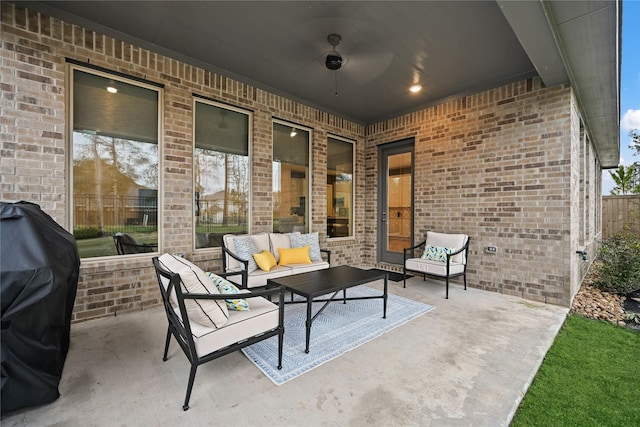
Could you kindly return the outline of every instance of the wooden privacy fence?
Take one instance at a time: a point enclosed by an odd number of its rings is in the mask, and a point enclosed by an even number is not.
[[[640,195],[632,195],[628,196],[602,196],[602,237],[606,238],[624,231],[630,231],[640,234]]]

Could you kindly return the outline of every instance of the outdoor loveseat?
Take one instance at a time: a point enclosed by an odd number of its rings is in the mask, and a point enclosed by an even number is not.
[[[290,275],[329,268],[331,251],[319,248],[318,233],[307,233],[294,232],[290,233],[262,233],[250,235],[241,235],[227,234],[223,236],[223,271],[227,277],[241,276],[241,284],[243,288],[253,288],[266,286],[267,280]]]
[[[428,276],[440,278],[444,278],[446,283],[446,297],[448,300],[449,283],[449,279],[458,276],[463,276],[465,290],[467,289],[466,276],[466,269],[468,254],[469,240],[469,236],[462,234],[451,234],[428,231],[425,240],[415,246],[403,249],[404,257],[404,287],[406,287],[406,276],[408,271],[423,274],[423,281]],[[415,257],[415,253],[420,253],[420,257]]]

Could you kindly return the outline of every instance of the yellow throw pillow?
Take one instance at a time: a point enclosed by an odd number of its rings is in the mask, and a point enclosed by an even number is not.
[[[266,249],[259,253],[253,254],[253,258],[255,259],[256,263],[261,270],[269,272],[273,267],[277,265],[275,258],[271,252]]]
[[[277,248],[280,258],[279,265],[300,264],[311,264],[310,255],[310,247],[311,246],[307,245],[302,247],[296,248]]]

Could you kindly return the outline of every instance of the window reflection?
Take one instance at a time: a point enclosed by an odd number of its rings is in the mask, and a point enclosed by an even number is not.
[[[222,247],[222,236],[227,233],[242,234],[248,232],[249,170],[248,141],[249,135],[249,113],[239,110],[230,110],[229,108],[198,100],[195,104],[195,113],[194,186],[195,248]]]
[[[73,219],[73,232],[76,239],[79,253],[82,258],[118,255],[112,235],[125,232],[138,242],[158,246],[158,104],[159,93],[156,88],[150,88],[77,69],[72,69],[73,91],[72,101],[73,121],[72,147]],[[118,88],[115,92],[107,89],[114,86]]]
[[[353,236],[353,172],[354,168],[353,163],[353,142],[330,137],[328,138],[327,155],[327,237],[346,237]]]
[[[274,122],[273,130],[273,228],[274,232],[291,232],[296,231],[305,232],[309,231],[308,193],[309,189],[309,155],[310,131],[289,124]]]

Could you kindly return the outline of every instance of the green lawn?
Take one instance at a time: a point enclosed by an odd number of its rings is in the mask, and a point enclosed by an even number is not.
[[[557,336],[533,382],[522,402],[512,422],[512,427],[525,426],[583,426],[640,426],[640,333],[605,322],[586,319],[578,315],[571,315]]]

